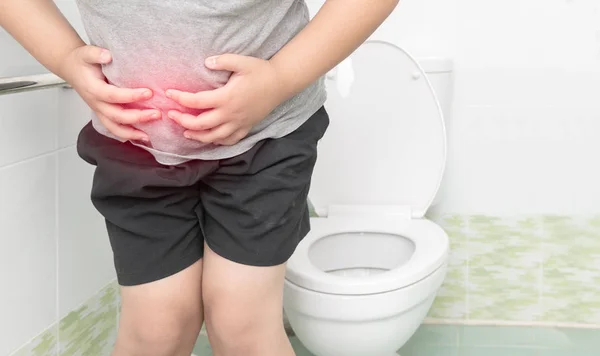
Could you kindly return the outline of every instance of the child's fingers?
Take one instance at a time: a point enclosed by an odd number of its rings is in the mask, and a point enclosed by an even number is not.
[[[126,125],[122,125],[110,120],[106,117],[101,114],[97,113],[98,117],[106,129],[116,136],[122,139],[127,140],[135,140],[149,142],[149,138],[145,133],[130,126]]]
[[[205,143],[212,143],[221,140],[230,136],[236,131],[235,125],[227,123],[217,127],[211,130],[203,131],[185,131],[184,134],[185,138],[191,139]]]
[[[180,112],[175,110],[170,110],[167,114],[167,116],[175,121],[183,127],[189,130],[196,131],[200,131],[209,130],[214,128],[226,122],[223,116],[218,110],[214,109],[213,110],[209,110],[199,115],[193,115],[185,113]]]
[[[246,137],[248,133],[249,132],[243,129],[241,129],[230,135],[230,136],[220,140],[214,142],[217,144],[227,146],[236,144],[237,143],[245,137]]]
[[[220,97],[222,96],[222,92],[218,89],[193,93],[185,92],[172,89],[168,89],[166,92],[166,96],[171,99],[175,101],[185,107],[199,109],[208,109],[217,107],[221,102]]]
[[[134,89],[124,88],[120,88],[113,85],[102,82],[98,85],[93,87],[90,91],[98,99],[105,102],[119,104],[131,103],[149,99],[154,95],[150,89],[142,88]]]
[[[119,124],[125,124],[129,125],[144,122],[155,120],[161,118],[161,114],[158,110],[148,109],[150,110],[128,109],[124,109],[118,105],[103,103],[96,108],[96,111],[112,121],[113,121]]]
[[[198,116],[180,112],[175,110],[170,110],[167,114],[168,117],[186,129],[199,131],[206,129],[197,121],[197,117]]]

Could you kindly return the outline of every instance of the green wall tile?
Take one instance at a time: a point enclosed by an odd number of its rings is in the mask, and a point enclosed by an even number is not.
[[[318,214],[317,214],[314,206],[310,200],[311,199],[307,199],[307,203],[309,211],[309,216],[312,217],[318,217]]]
[[[542,249],[543,253],[543,280],[542,301],[543,311],[541,319],[545,321],[572,322],[596,324],[600,324],[600,217],[582,218],[559,216],[545,216],[544,221],[544,229]]]
[[[118,289],[117,284],[113,283],[106,287],[93,297],[81,307],[65,316],[61,321],[59,327],[59,342],[60,356],[85,356],[89,355],[100,356],[110,355],[112,349],[116,338],[117,324],[118,296]]]
[[[57,353],[57,342],[56,338],[57,334],[57,325],[53,325],[26,345],[17,351],[10,356],[55,356]]]
[[[469,257],[467,294],[468,318],[478,320],[535,320],[539,318],[541,308],[540,303],[541,273],[541,220],[534,218],[500,218],[481,216],[472,216],[469,221],[468,244],[468,251]]]
[[[116,283],[111,283],[89,299],[79,308],[66,315],[58,324],[51,327],[24,347],[10,355],[12,356],[110,356],[116,338],[118,298],[118,287]]]
[[[467,264],[468,257],[467,248],[467,226],[468,218],[460,216],[444,216],[437,219],[437,223],[445,230],[449,237],[450,243],[450,250],[447,275],[443,284],[439,291],[432,307],[429,313],[429,317],[441,319],[464,319],[466,316],[466,298]]]

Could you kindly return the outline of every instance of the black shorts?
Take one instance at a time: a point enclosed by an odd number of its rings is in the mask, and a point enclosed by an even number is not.
[[[129,143],[123,143],[99,134],[89,123],[80,133],[77,146],[79,155],[87,162],[96,166],[91,195],[92,203],[105,218],[119,283],[126,286],[147,283],[175,274],[202,258],[204,241],[217,254],[231,261],[251,266],[272,266],[282,264],[288,260],[301,240],[310,230],[307,198],[311,177],[317,156],[317,143],[326,131],[330,119],[323,107],[294,132],[281,138],[262,140],[250,150],[236,157],[220,160],[195,160],[174,166],[159,165],[150,153]]]

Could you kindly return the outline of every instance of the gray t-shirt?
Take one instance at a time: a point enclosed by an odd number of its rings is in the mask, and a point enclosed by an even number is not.
[[[253,129],[247,137],[233,146],[219,146],[186,139],[183,135],[184,129],[166,116],[168,110],[175,109],[191,113],[195,113],[166,98],[164,91],[170,88],[193,92],[212,89],[225,85],[231,73],[222,71],[211,71],[204,66],[204,59],[217,54],[232,53],[268,59],[274,55],[309,22],[308,10],[304,0],[76,0],[91,44],[110,50],[114,60],[103,68],[108,81],[119,87],[146,87],[154,90],[154,98],[127,106],[137,108],[155,108],[163,111],[162,119],[135,126],[148,134],[151,142],[147,144],[133,143],[153,153],[158,162],[167,165],[175,165],[193,159],[207,160],[229,158],[245,152],[261,139],[282,137],[292,132],[301,125],[325,103],[326,94],[322,78],[295,96],[281,104]],[[117,139],[105,129],[94,114],[92,120],[95,129],[102,134]]]

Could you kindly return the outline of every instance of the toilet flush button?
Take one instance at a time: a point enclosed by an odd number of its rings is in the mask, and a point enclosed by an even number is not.
[[[412,75],[412,79],[415,80],[417,80],[421,78],[421,73],[419,72],[414,72]]]

